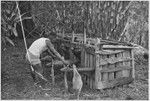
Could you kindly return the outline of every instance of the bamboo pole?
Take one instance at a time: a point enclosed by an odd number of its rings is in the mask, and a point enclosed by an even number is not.
[[[55,81],[54,68],[54,62],[52,58],[52,64],[51,71],[52,81],[53,87],[55,85]]]
[[[27,51],[27,43],[26,42],[24,30],[22,20],[19,7],[18,4],[17,0],[16,3],[18,10],[20,20],[21,26],[22,31],[23,35],[24,42],[26,51]],[[27,53],[28,55],[28,52]]]

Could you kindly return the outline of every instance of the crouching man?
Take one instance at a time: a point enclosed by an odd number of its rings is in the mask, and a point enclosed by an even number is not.
[[[69,65],[69,62],[65,60],[61,56],[54,48],[53,44],[51,43],[50,39],[42,37],[43,38],[40,38],[34,41],[31,45],[27,51],[26,56],[27,60],[30,62],[31,66],[31,74],[35,84],[40,81],[38,79],[42,78],[43,80],[48,81],[46,80],[48,79],[44,78],[43,73],[44,72],[43,69],[40,58],[40,56],[42,53],[43,52],[47,50],[49,50],[47,51],[51,54],[49,55],[54,55],[57,59],[62,61],[65,65]]]

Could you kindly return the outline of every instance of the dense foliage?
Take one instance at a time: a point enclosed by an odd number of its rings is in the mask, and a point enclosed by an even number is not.
[[[20,20],[17,7],[16,4],[16,2],[8,1],[2,1],[1,4],[1,29],[2,35],[1,33],[2,37],[2,41],[5,45],[7,41],[13,45],[14,47],[14,44],[12,40],[9,38],[13,35],[17,37],[18,35],[17,29],[17,25],[20,21]],[[20,15],[22,19],[22,21],[26,19],[32,19],[32,17],[28,17],[26,16],[27,12],[23,13],[22,15]]]
[[[132,42],[141,45],[146,48],[148,49],[148,8],[149,4],[148,1],[93,1],[29,1],[31,2],[25,1],[20,1],[19,3],[19,7],[22,12],[21,13],[22,19],[28,19],[32,18],[35,25],[34,29],[28,34],[32,34],[33,32],[37,32],[39,36],[45,35],[49,35],[52,33],[65,33],[65,34],[74,32],[77,33],[82,33],[86,32],[88,37],[100,37],[103,39],[115,40]],[[9,2],[3,1],[2,4],[2,21],[1,19],[2,25],[2,35],[7,36],[9,39],[9,35],[3,33],[8,33],[8,30],[11,30],[12,33],[17,36],[16,25],[19,21],[18,17],[18,13],[15,4],[17,4],[13,1]],[[30,12],[31,16],[29,17],[23,18],[24,15],[29,12]],[[5,22],[12,22],[10,23],[3,23]]]

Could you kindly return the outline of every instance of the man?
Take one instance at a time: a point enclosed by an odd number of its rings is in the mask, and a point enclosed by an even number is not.
[[[34,41],[31,45],[27,51],[26,56],[27,60],[30,62],[31,66],[31,74],[35,83],[36,83],[36,75],[39,79],[39,77],[45,80],[46,81],[48,80],[44,78],[43,75],[43,68],[41,63],[40,56],[42,53],[43,52],[47,50],[49,50],[47,51],[51,54],[50,55],[54,56],[58,59],[62,61],[66,66],[67,64],[68,66],[69,62],[64,60],[64,58],[62,58],[60,54],[55,50],[53,45],[50,40],[50,39],[42,37],[43,38],[40,38]]]

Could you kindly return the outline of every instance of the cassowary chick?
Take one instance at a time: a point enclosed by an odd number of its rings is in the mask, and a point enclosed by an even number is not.
[[[73,89],[75,90],[75,94],[77,97],[78,100],[79,98],[79,97],[83,84],[81,76],[78,72],[76,67],[77,66],[73,65]]]

